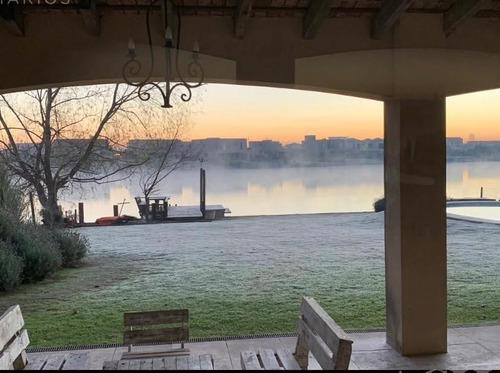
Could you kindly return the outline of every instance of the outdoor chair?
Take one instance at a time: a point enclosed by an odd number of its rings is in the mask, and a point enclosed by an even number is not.
[[[261,349],[257,351],[245,351],[241,353],[241,366],[243,370],[295,370],[308,368],[310,351],[323,370],[348,370],[352,349],[352,341],[346,334],[318,304],[313,298],[303,297],[300,310],[301,314],[298,320],[298,338],[294,355],[289,350],[281,349],[275,351],[268,349]]]
[[[123,353],[122,359],[135,359],[143,357],[161,356],[168,355],[189,355],[189,349],[184,348],[184,342],[189,339],[189,329],[188,325],[189,319],[189,312],[186,308],[181,310],[173,310],[142,312],[124,313],[124,344],[128,344],[128,352]],[[181,342],[181,348],[173,349],[164,349],[148,351],[133,351],[133,345],[141,344],[162,343],[171,343],[174,342]]]
[[[0,318],[0,370],[22,370],[27,364],[27,355],[25,350],[29,343],[28,333],[24,328],[24,320],[21,312],[20,305],[10,307]]]
[[[303,369],[307,369],[308,364],[309,350],[323,369],[324,370],[347,370],[349,366],[352,350],[352,341],[347,335],[319,305],[313,298],[307,297],[303,297],[301,308],[301,315],[297,322],[298,332],[298,338],[295,353],[295,357],[299,365]]]
[[[24,328],[24,320],[21,311],[20,306],[16,305],[8,309],[0,318],[0,370],[84,370],[88,369],[90,360],[90,351],[78,352],[74,352],[37,354],[37,356],[29,359],[25,350],[30,343],[27,332]]]

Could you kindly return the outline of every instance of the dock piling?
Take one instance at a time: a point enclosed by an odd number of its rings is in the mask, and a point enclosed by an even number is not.
[[[31,208],[32,220],[34,225],[36,225],[36,220],[35,211],[34,202],[33,193],[31,192],[30,191],[29,196]]]
[[[84,224],[84,203],[82,202],[81,201],[78,205],[78,220],[79,224]]]

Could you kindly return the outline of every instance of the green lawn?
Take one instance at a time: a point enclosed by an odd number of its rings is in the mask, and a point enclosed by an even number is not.
[[[343,328],[384,327],[384,306],[383,216],[376,214],[346,214],[279,217],[260,217],[199,224],[179,224],[138,227],[89,228],[82,231],[88,236],[93,248],[85,266],[79,269],[62,271],[54,278],[39,284],[23,286],[18,292],[0,295],[0,306],[3,310],[14,303],[22,306],[33,347],[122,342],[122,316],[124,312],[176,308],[189,308],[191,317],[190,328],[192,337],[294,331],[301,295],[312,295]],[[497,273],[500,262],[500,256],[496,247],[500,234],[495,226],[452,222],[449,226],[449,322],[453,324],[498,321],[500,316],[500,277]]]

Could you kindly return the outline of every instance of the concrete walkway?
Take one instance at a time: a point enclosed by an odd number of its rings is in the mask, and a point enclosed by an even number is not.
[[[416,357],[402,357],[391,349],[385,342],[385,332],[359,333],[349,333],[354,342],[350,369],[354,370],[363,369],[408,369],[443,370],[452,369],[467,370],[489,370],[500,369],[500,326],[485,326],[481,327],[473,327],[449,329],[449,346],[447,354]],[[191,350],[191,355],[212,354],[216,369],[221,370],[240,369],[240,351],[255,350],[261,348],[268,348],[275,349],[284,347],[293,351],[295,346],[296,338],[291,336],[284,338],[259,338],[253,339],[190,343],[185,345]],[[91,349],[91,360],[89,369],[102,369],[103,362],[109,360],[118,360],[126,348],[118,348]],[[310,369],[320,369],[313,359],[310,364]],[[46,353],[28,354],[28,357],[33,356]],[[178,347],[169,345],[165,348]]]

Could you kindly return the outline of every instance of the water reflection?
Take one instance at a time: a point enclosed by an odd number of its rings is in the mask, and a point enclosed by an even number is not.
[[[309,168],[245,169],[221,169],[205,165],[207,172],[207,204],[221,204],[231,209],[233,216],[342,212],[371,211],[374,200],[383,195],[383,165],[355,165]],[[125,200],[131,203],[123,206],[122,214],[139,216],[133,197],[141,194],[137,179],[131,178],[117,184],[98,185],[68,192],[63,195],[61,200],[64,210],[75,210],[79,202],[84,202],[86,221],[93,221],[99,217],[113,214],[112,206]],[[447,169],[447,195],[454,198],[479,197],[481,187],[484,187],[484,197],[500,198],[500,162],[478,162],[476,163],[449,163]],[[159,187],[160,193],[171,196],[170,204],[187,205],[197,205],[199,201],[199,170],[193,169],[176,171]]]

